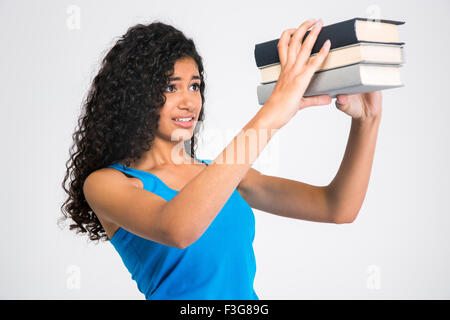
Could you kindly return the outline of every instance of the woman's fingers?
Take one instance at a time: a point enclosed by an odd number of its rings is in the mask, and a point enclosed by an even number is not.
[[[322,65],[328,54],[331,46],[331,43],[329,39],[323,44],[323,45],[317,55],[310,59],[306,66],[306,72],[309,76],[311,79],[314,74],[320,67]],[[298,67],[301,68],[301,66]]]
[[[320,19],[315,28],[312,29],[307,37],[305,37],[306,32],[314,25],[316,21],[312,19],[302,23],[297,29],[288,29],[283,32],[277,45],[281,67],[281,71],[274,89],[269,100],[272,102],[286,104],[287,112],[283,121],[290,121],[286,118],[291,118],[293,114],[304,107],[315,105],[326,105],[331,103],[331,97],[327,95],[323,95],[304,98],[303,95],[309,84],[313,75],[323,63],[328,53],[331,46],[330,41],[326,41],[319,52],[313,59],[309,59],[311,51],[323,24]]]
[[[279,40],[277,45],[278,53],[280,61],[281,68],[283,68],[286,62],[287,58],[287,52],[288,46],[291,36],[297,29],[288,29],[284,31],[283,32]]]
[[[348,100],[349,100],[349,96],[344,94],[339,94],[341,95],[337,95],[336,100],[336,105],[343,105],[347,104]]]
[[[302,103],[301,105],[303,109],[303,107],[316,106],[323,105],[327,105],[331,103],[332,99],[329,95],[317,95],[319,96],[303,97],[302,99]]]
[[[295,64],[297,59],[298,54],[301,49],[302,44],[301,42],[309,28],[314,25],[315,21],[314,19],[311,19],[301,24],[298,28],[294,33],[291,38],[288,45],[288,51],[287,55],[286,66],[290,66]]]
[[[297,57],[296,65],[296,69],[304,66],[308,60],[310,58],[312,49],[322,28],[323,24],[323,23],[322,19],[319,19],[313,26],[307,37],[303,42],[299,53]]]

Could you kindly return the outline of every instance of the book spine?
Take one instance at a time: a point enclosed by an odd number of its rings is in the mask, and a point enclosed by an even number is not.
[[[341,47],[357,43],[358,41],[355,28],[355,24],[356,18],[323,27],[320,32],[312,49],[311,54],[319,52],[324,43],[329,38],[331,42],[330,50]],[[277,46],[279,39],[275,39],[267,42],[261,43],[255,45],[254,54],[257,67],[261,67],[280,62],[278,52]],[[309,29],[302,40],[302,43],[311,32]]]

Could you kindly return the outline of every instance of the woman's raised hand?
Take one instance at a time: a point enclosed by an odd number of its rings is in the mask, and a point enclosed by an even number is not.
[[[314,74],[320,67],[327,56],[331,45],[329,39],[325,42],[318,54],[310,58],[312,49],[323,24],[321,18],[317,22],[313,19],[303,23],[296,29],[288,29],[283,32],[277,45],[281,68],[280,74],[275,87],[271,95],[266,103],[263,107],[278,121],[278,126],[284,126],[297,112],[297,111],[309,106],[326,105],[331,103],[331,97],[328,95],[321,95],[304,98],[303,96]],[[301,42],[310,27],[313,27],[303,43]]]

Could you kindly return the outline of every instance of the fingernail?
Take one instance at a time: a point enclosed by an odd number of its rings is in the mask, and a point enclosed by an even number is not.
[[[314,24],[313,28],[316,28],[322,25],[323,23],[322,19],[321,19],[317,20],[318,21]]]
[[[330,39],[327,39],[324,44],[325,47],[327,47],[331,46],[331,42]]]

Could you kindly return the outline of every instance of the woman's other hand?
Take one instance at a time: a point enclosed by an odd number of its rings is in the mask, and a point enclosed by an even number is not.
[[[370,121],[381,117],[382,109],[382,95],[381,91],[376,91],[367,93],[348,95],[344,94],[338,95],[335,104],[338,109],[352,117],[352,119],[363,121]]]

